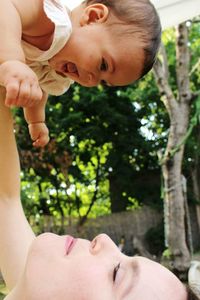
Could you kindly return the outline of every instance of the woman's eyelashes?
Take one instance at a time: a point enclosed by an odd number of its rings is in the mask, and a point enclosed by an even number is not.
[[[115,282],[117,275],[118,272],[120,268],[120,263],[118,263],[118,265],[114,268],[113,275],[113,282]]]
[[[100,66],[100,70],[104,72],[108,70],[108,64],[104,58],[102,58],[101,65]]]

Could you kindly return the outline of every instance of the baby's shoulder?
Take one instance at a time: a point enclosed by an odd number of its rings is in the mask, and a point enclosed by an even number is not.
[[[52,31],[53,25],[52,23],[46,15],[44,9],[44,0],[5,0],[7,1],[11,1],[18,11],[19,14],[21,19],[22,25],[22,32],[27,35],[34,36],[39,36],[43,35],[48,34],[49,31]]]

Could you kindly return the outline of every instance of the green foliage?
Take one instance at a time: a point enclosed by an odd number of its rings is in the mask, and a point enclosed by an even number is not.
[[[168,248],[164,250],[163,253],[163,258],[169,260],[170,260],[172,256],[171,250]]]
[[[3,300],[5,298],[5,294],[4,296],[1,292],[0,295],[0,300]]]
[[[5,298],[7,291],[4,284],[2,283],[0,283],[0,300],[3,300]]]
[[[160,197],[160,168],[158,164],[157,151],[164,151],[167,141],[169,119],[160,97],[151,72],[144,79],[128,87],[110,87],[84,88],[77,85],[72,86],[66,94],[59,97],[50,97],[47,106],[47,123],[50,131],[51,141],[45,149],[33,149],[22,114],[22,110],[16,110],[16,131],[18,138],[22,164],[22,198],[28,215],[40,215],[44,214],[59,216],[65,215],[78,217],[81,222],[89,216],[93,217],[115,211],[121,211],[135,208],[143,203],[161,208],[162,204]],[[195,24],[189,27],[190,31],[192,65],[197,65],[191,74],[191,84],[194,91],[198,89],[200,79],[198,61],[200,55],[199,40],[199,25]],[[175,38],[174,29],[170,29],[163,34],[163,40],[167,48],[168,61],[170,72],[170,82],[173,92],[177,93],[175,65]],[[199,149],[197,133],[194,129],[187,142],[184,170],[188,173],[194,159],[195,149]]]
[[[82,219],[89,215],[93,217],[115,211],[120,211],[133,208],[143,201],[139,191],[136,193],[137,175],[155,167],[156,158],[153,142],[149,142],[141,131],[141,111],[146,108],[138,109],[134,97],[134,89],[141,91],[140,87],[135,86],[131,88],[120,88],[116,89],[100,86],[96,88],[88,89],[78,86],[73,86],[67,94],[60,97],[50,97],[47,107],[47,122],[50,130],[51,140],[48,146],[44,150],[32,149],[31,142],[28,143],[27,130],[19,111],[17,113],[17,132],[22,162],[22,198],[28,214],[71,215]],[[149,88],[149,84],[143,84],[144,93]],[[159,197],[159,192],[154,200],[158,203]],[[152,94],[156,92],[154,87]]]

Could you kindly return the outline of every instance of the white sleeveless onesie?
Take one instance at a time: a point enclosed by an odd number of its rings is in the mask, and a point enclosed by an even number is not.
[[[50,66],[48,60],[60,51],[64,46],[68,40],[70,36],[72,31],[72,27],[71,22],[69,16],[69,11],[66,6],[62,4],[61,0],[44,0],[44,10],[48,18],[55,24],[55,28],[53,41],[50,47],[47,51],[43,51],[32,45],[22,40],[22,46],[25,54],[26,60],[27,65],[35,72],[38,78],[41,87],[47,94],[54,95],[60,95],[67,91],[69,87],[73,82],[70,78],[62,76],[56,73],[54,69]]]

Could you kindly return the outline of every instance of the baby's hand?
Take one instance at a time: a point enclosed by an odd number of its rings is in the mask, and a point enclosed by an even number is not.
[[[37,123],[33,123],[28,125],[29,131],[29,135],[30,133],[31,138],[34,142],[33,141],[33,146],[38,147],[44,147],[49,141],[49,131],[45,123],[43,122],[39,122]]]
[[[6,92],[5,105],[7,106],[30,107],[38,104],[42,98],[42,91],[39,85],[38,80],[36,75],[26,64],[16,60],[12,60],[4,62],[0,66],[0,84],[6,88]]]

